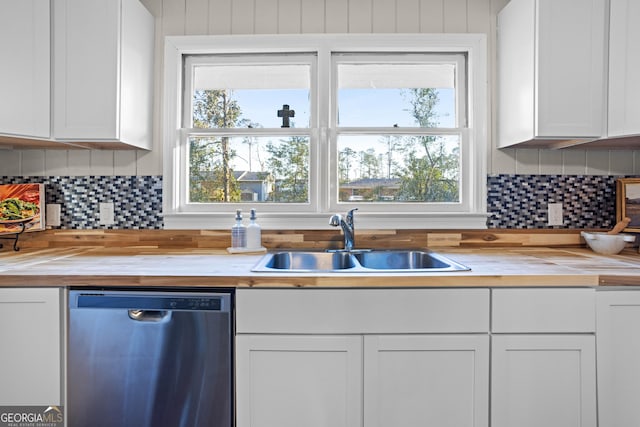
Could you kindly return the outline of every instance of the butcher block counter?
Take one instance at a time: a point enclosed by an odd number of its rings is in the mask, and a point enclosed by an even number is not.
[[[599,255],[586,248],[516,247],[436,248],[435,251],[469,267],[471,271],[432,273],[257,273],[250,271],[264,254],[229,254],[223,249],[201,248],[195,249],[83,247],[25,248],[17,252],[4,249],[0,252],[0,287],[30,286],[66,286],[100,287],[104,286],[195,287],[318,288],[329,287],[482,287],[539,286],[595,286],[640,285],[640,256],[635,248],[625,249],[620,255],[608,256]]]

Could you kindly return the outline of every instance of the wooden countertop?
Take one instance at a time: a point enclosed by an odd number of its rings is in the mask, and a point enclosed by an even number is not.
[[[627,249],[616,256],[603,256],[582,248],[501,247],[481,248],[437,248],[438,252],[470,267],[472,271],[436,273],[313,273],[254,273],[250,271],[262,255],[231,255],[220,249],[174,249],[67,247],[66,248],[24,249],[19,252],[0,251],[0,286],[86,286],[91,287],[114,286],[138,286],[249,287],[446,287],[450,286],[471,287],[528,286],[589,286],[640,285],[640,256],[635,249]]]

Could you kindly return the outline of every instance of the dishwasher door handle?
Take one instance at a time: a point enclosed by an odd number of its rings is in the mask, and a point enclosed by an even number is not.
[[[129,318],[135,321],[148,322],[160,322],[164,321],[169,320],[171,313],[170,311],[160,310],[151,310],[129,309],[128,314]]]

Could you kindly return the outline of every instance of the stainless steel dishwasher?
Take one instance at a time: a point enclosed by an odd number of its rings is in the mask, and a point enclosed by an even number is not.
[[[233,423],[232,354],[232,312],[233,294],[231,290],[220,292],[153,292],[110,290],[72,290],[69,294],[69,324],[67,404],[68,427],[205,427],[231,427]]]

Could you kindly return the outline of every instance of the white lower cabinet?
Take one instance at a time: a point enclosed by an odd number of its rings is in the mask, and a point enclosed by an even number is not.
[[[58,288],[0,288],[0,383],[0,404],[21,406],[54,405],[62,405],[62,336],[62,290]]]
[[[236,297],[236,406],[238,427],[410,427],[419,426],[460,427],[488,427],[489,385],[489,291],[485,289],[376,289],[304,290],[238,290]]]
[[[595,289],[585,288],[415,289],[238,290],[236,297],[236,329],[237,427],[421,427],[597,427],[596,379],[596,304]],[[626,399],[631,409],[633,399],[640,394],[640,322],[640,297],[639,293],[634,310],[637,326],[630,351],[625,354],[623,372],[631,372]],[[611,412],[618,412],[622,388],[611,395],[617,404]],[[620,369],[618,356],[610,356],[609,369]],[[626,335],[622,334],[614,347],[624,347]],[[640,426],[640,414],[638,418],[625,426]],[[618,424],[600,422],[600,426],[614,427]]]
[[[322,427],[383,426],[406,427],[424,425],[460,427],[488,426],[488,393],[489,335],[348,335],[344,336],[256,335],[237,336],[237,425],[256,427]]]
[[[597,353],[598,377],[599,425],[603,427],[636,427],[640,425],[640,407],[638,399],[640,395],[640,292],[634,290],[598,291],[597,298],[597,325],[598,347]]]
[[[597,427],[595,337],[595,289],[498,289],[492,291],[491,406],[491,427]]]

